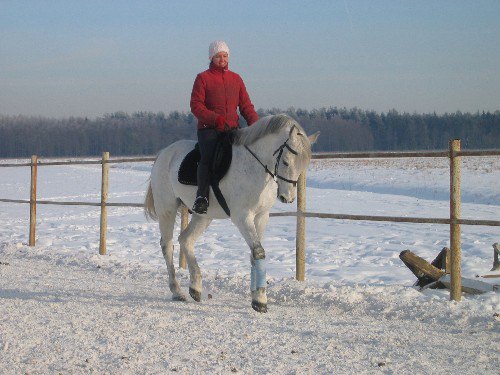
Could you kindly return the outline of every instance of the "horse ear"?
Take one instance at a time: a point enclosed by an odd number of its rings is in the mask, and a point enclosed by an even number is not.
[[[311,144],[314,144],[315,143],[317,139],[320,134],[320,132],[319,131],[314,134],[308,137],[310,141]]]
[[[300,132],[298,128],[297,128],[294,124],[290,130],[289,135],[290,136],[292,136],[293,130],[296,129],[297,131],[297,135],[301,136],[305,135],[304,134]]]

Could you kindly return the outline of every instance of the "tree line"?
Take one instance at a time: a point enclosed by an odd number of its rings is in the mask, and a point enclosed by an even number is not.
[[[491,112],[430,114],[402,113],[392,110],[386,113],[365,110],[332,107],[309,110],[291,108],[285,111],[279,109],[257,110],[261,117],[269,114],[286,113],[297,120],[309,135],[318,130],[322,133],[312,151],[318,152],[341,151],[377,151],[438,150],[447,149],[449,139],[462,139],[462,149],[479,149],[498,148],[500,140],[500,111]],[[163,148],[180,139],[196,139],[196,118],[190,113],[174,111],[169,113],[136,112],[132,114],[117,112],[93,119],[74,117],[59,119],[41,117],[15,116],[0,116],[0,158],[28,157],[34,154],[45,157],[61,157],[98,156],[104,151],[109,151],[112,156],[127,155],[153,155]]]

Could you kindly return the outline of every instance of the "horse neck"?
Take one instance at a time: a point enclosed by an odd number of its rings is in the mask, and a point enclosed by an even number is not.
[[[276,159],[276,155],[273,155],[274,151],[278,149],[282,145],[285,140],[283,134],[271,134],[264,137],[256,141],[251,145],[248,146],[258,157],[260,161],[266,165],[270,166],[274,166]]]
[[[272,134],[256,141],[248,147],[256,156],[262,164],[266,165],[269,169],[273,169],[276,161],[276,157],[273,153],[284,141],[283,136],[279,134]],[[263,167],[247,149],[243,146],[239,146],[235,148],[236,153],[232,157],[241,160],[248,170],[255,171],[255,176],[259,179],[265,180],[270,176],[265,172]]]

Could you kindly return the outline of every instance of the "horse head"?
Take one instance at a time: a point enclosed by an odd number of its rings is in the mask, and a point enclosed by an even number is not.
[[[278,199],[283,203],[291,203],[295,200],[297,193],[297,182],[299,177],[307,168],[311,159],[311,145],[318,139],[319,132],[309,136],[305,134],[304,130],[294,123],[289,130],[288,137],[284,142],[273,154],[276,155],[275,174],[275,180],[278,186],[277,195]]]

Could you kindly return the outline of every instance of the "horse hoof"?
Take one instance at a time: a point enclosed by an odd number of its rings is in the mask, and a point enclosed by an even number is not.
[[[256,301],[252,301],[252,308],[256,311],[262,313],[267,313],[267,304],[265,303],[261,303]]]
[[[185,302],[187,300],[185,296],[183,295],[174,295],[172,298],[173,301],[178,301]]]
[[[200,302],[201,300],[201,292],[197,291],[192,288],[189,288],[189,293],[190,295],[195,301]]]

